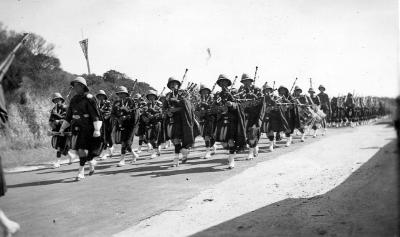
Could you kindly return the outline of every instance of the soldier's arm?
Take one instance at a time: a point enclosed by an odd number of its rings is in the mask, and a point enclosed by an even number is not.
[[[97,106],[96,100],[95,100],[93,96],[87,96],[87,107],[88,113],[92,121],[100,121],[100,112]]]
[[[64,130],[69,127],[72,119],[72,106],[70,105],[67,110],[67,112],[62,124],[59,131],[62,135],[64,131]]]
[[[86,96],[87,100],[87,108],[89,115],[93,122],[94,131],[93,133],[93,137],[98,137],[101,135],[100,131],[102,124],[101,118],[100,116],[100,112],[98,108],[97,103],[95,98],[89,94]]]

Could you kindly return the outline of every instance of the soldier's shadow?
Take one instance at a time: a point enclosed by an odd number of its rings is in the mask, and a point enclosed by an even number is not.
[[[50,169],[49,171],[39,172],[36,174],[43,174],[58,173],[62,173],[77,172],[78,168],[76,165],[75,168],[71,169],[58,169],[48,168]],[[103,164],[96,166],[96,170],[101,170],[113,167],[115,165],[101,165]],[[86,169],[87,171],[87,166]],[[116,163],[115,161],[114,163]]]
[[[26,187],[39,186],[55,184],[62,183],[71,183],[76,182],[75,178],[65,178],[67,179],[50,180],[38,181],[27,183],[15,184],[11,185],[7,185],[7,188],[15,188]]]
[[[221,165],[202,167],[196,167],[185,169],[181,169],[184,168],[182,167],[187,165],[186,163],[185,165],[181,165],[177,168],[173,167],[167,167],[164,171],[160,170],[139,174],[134,174],[130,176],[135,177],[137,177],[148,176],[152,178],[157,178],[161,177],[177,175],[195,173],[204,173],[217,172],[226,171],[227,169],[220,166]]]

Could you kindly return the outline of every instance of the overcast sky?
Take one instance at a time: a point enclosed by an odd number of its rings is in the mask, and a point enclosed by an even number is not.
[[[0,20],[12,30],[35,32],[56,45],[55,53],[60,59],[64,70],[78,74],[86,72],[86,64],[78,42],[82,39],[81,32],[89,39],[89,55],[92,73],[102,74],[111,68],[125,73],[132,78],[147,82],[160,91],[166,83],[169,76],[174,76],[181,79],[185,68],[189,68],[188,80],[213,85],[221,72],[232,78],[243,73],[254,74],[255,66],[259,66],[259,78],[256,83],[259,87],[266,81],[290,87],[295,77],[299,77],[298,84],[306,90],[309,86],[309,78],[313,77],[314,87],[324,83],[328,93],[334,95],[354,91],[361,95],[381,95],[394,96],[398,95],[399,79],[397,71],[398,37],[398,8],[396,0],[254,0],[250,1],[212,0],[185,1],[181,0],[132,0],[128,1],[106,0],[0,0]],[[212,52],[209,59],[207,48]]]

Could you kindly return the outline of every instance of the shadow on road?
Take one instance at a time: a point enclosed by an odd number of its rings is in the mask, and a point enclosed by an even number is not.
[[[11,188],[30,187],[37,186],[49,185],[59,183],[69,183],[76,182],[75,178],[69,178],[65,179],[51,180],[40,181],[25,183],[17,184],[13,185],[9,185],[6,187]]]
[[[396,171],[398,151],[396,149],[396,141],[392,141],[381,149],[369,160],[338,186],[325,194],[309,198],[291,198],[280,201],[256,210],[220,224],[192,235],[196,237],[205,236],[323,236],[398,236],[397,189]]]

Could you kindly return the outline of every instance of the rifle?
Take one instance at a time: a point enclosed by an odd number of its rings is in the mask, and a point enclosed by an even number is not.
[[[131,94],[130,96],[132,96],[133,93],[138,81],[138,79],[135,79],[135,80],[132,87]]]
[[[309,78],[310,82],[310,88],[312,88],[312,78]]]
[[[256,66],[254,77],[253,85],[254,84],[255,85],[256,80],[257,76],[258,66]]]
[[[62,134],[60,132],[52,131],[48,131],[47,134],[47,136],[61,136]],[[72,132],[64,132],[63,135],[67,136],[71,136],[72,134]]]
[[[214,91],[217,84],[217,82],[215,82],[212,88],[211,93]]]
[[[181,85],[183,85],[185,78],[186,80],[186,76],[188,71],[188,70],[186,67],[182,80],[181,81]]]
[[[165,90],[167,88],[165,87],[164,86],[161,92],[158,96],[156,100],[158,101]]]
[[[296,82],[298,79],[296,76],[294,83],[293,81],[293,84],[289,93],[289,95],[292,91],[294,87]]]
[[[235,76],[235,78],[229,90],[232,90],[237,80],[238,76]]]
[[[15,57],[15,55],[18,49],[26,42],[27,38],[30,35],[27,33],[25,33],[22,39],[10,53],[6,58],[0,65],[0,84],[2,80],[8,69],[12,63]]]

